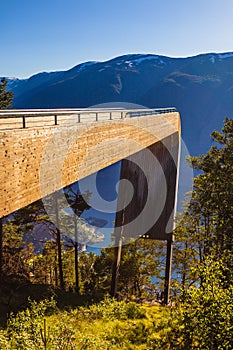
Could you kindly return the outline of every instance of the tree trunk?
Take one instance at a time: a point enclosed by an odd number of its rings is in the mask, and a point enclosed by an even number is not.
[[[63,274],[62,255],[62,250],[61,239],[60,230],[58,229],[56,230],[57,244],[58,262],[59,275],[60,283],[60,287],[61,289],[65,289],[64,279]]]
[[[54,267],[55,281],[55,286],[58,287],[58,279],[57,264],[57,256],[55,256],[55,263]]]
[[[74,251],[75,267],[75,290],[79,295],[79,279],[78,262],[78,239],[77,222],[77,217],[75,213],[74,217],[74,221],[75,239]]]
[[[60,281],[60,285],[61,289],[65,289],[64,279],[63,274],[62,255],[62,254],[61,235],[59,227],[59,219],[58,200],[58,191],[55,196],[55,205],[56,223],[56,235],[57,245],[58,263],[59,275]]]
[[[78,263],[78,242],[75,242],[74,252],[75,254],[75,290],[78,294],[79,292],[79,278]]]
[[[183,266],[182,281],[182,288],[184,291],[186,282],[187,264],[186,259],[187,259],[187,255],[186,253],[188,248],[188,244],[186,240],[185,244],[184,253],[184,259],[183,259],[184,261]]]
[[[121,235],[116,235],[114,251],[114,259],[112,269],[112,277],[110,294],[112,297],[116,297],[117,295],[117,287],[119,271],[121,258],[122,248],[122,239]]]

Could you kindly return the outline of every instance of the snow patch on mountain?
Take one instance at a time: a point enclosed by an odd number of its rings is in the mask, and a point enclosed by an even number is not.
[[[166,64],[163,59],[159,56],[155,55],[144,55],[139,54],[135,55],[125,55],[123,60],[122,58],[121,61],[116,62],[117,67],[118,66],[127,65],[132,68],[133,67],[139,65],[144,62],[147,61],[151,60],[152,61],[156,61],[156,64]]]
[[[109,68],[111,68],[111,65],[105,65],[104,67],[98,70],[98,72],[101,72]]]
[[[127,63],[130,68],[131,66],[132,68],[133,64],[131,61],[125,61],[126,65]]]
[[[78,65],[74,68],[76,68],[76,73],[79,73],[83,71],[87,68],[99,62],[97,61],[91,61],[83,63],[82,63]]]
[[[215,61],[215,56],[212,55],[212,57],[211,55],[209,59],[214,65]]]
[[[17,80],[21,80],[19,78],[13,77],[8,77],[7,80],[9,82],[16,81]],[[1,77],[1,79],[2,79],[2,78]]]
[[[228,53],[218,54],[219,59],[223,59],[233,57],[233,51],[232,53]]]
[[[143,56],[145,57],[138,58],[132,61],[135,62],[133,63],[140,64],[145,61],[150,60],[155,60],[161,64],[164,64],[165,62],[157,56]]]

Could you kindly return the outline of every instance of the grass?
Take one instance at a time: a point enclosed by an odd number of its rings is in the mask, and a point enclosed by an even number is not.
[[[145,304],[140,305],[134,302],[117,301],[106,297],[104,300],[100,298],[94,302],[90,297],[79,296],[75,293],[52,288],[48,286],[28,283],[22,283],[10,280],[0,286],[0,350],[28,349],[67,350],[106,350],[111,349],[132,350],[157,349],[155,344],[166,333],[168,316],[171,309],[161,306]],[[51,306],[48,301],[52,296],[55,301],[56,306],[51,313]],[[28,296],[35,302],[29,302]],[[50,311],[49,315],[46,311],[47,307]],[[12,316],[8,316],[13,312]]]
[[[148,350],[148,343],[156,342],[159,339],[160,335],[156,330],[166,318],[169,312],[169,309],[161,306],[137,305],[136,306],[139,315],[131,318],[123,314],[122,317],[114,317],[114,315],[108,315],[108,304],[107,306],[103,304],[106,312],[100,315],[94,314],[92,308],[82,308],[75,309],[70,312],[63,312],[49,316],[47,319],[49,328],[55,325],[58,327],[61,322],[65,322],[74,331],[73,336],[75,340],[75,349],[102,350],[108,349],[115,350],[117,349],[128,350],[134,349],[139,350]],[[136,303],[131,303],[132,308]],[[120,307],[123,307],[124,301]]]
[[[152,350],[157,348],[156,344],[159,338],[163,333],[166,319],[170,311],[167,307],[150,305],[139,305],[134,302],[117,301],[106,297],[105,299],[95,304],[87,306],[80,306],[64,310],[54,309],[54,302],[44,301],[38,303],[32,302],[30,308],[25,311],[19,313],[8,321],[8,328],[1,331],[0,338],[0,349],[19,349],[32,350],[36,349],[61,350],[71,350],[75,349],[80,350],[114,350],[118,349],[125,350]],[[45,311],[49,309],[49,314]],[[5,346],[1,347],[1,342]]]

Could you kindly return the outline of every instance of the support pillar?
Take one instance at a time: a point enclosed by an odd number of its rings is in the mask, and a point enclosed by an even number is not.
[[[122,236],[121,236],[117,239],[116,240],[116,245],[114,249],[114,259],[112,269],[112,277],[110,294],[112,297],[116,297],[117,293],[117,287],[119,272],[121,258],[122,248]]]
[[[165,275],[164,294],[164,298],[163,303],[166,305],[168,305],[170,296],[170,290],[171,274],[172,256],[172,240],[170,239],[171,240],[167,240],[167,245],[166,262]]]

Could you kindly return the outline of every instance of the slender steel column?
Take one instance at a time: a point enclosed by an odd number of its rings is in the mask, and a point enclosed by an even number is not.
[[[166,263],[165,275],[164,294],[164,298],[163,303],[166,305],[168,305],[170,296],[170,289],[171,275],[172,257],[172,240],[167,240],[167,244]]]
[[[117,293],[117,287],[119,272],[121,258],[122,246],[122,237],[120,234],[120,237],[116,238],[115,244],[116,244],[115,248],[114,249],[114,259],[112,269],[112,277],[110,294],[112,297],[116,297]]]

